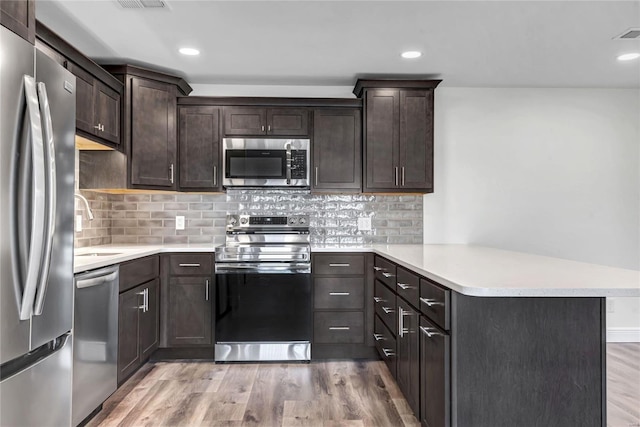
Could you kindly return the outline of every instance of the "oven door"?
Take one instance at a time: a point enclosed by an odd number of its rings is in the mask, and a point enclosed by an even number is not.
[[[216,274],[216,286],[215,361],[265,361],[310,360],[310,343],[312,335],[312,313],[311,274],[307,273],[261,273],[239,270]]]

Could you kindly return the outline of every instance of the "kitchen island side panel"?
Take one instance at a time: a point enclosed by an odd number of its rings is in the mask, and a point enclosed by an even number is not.
[[[606,426],[605,329],[604,298],[483,298],[466,296],[452,292],[452,348],[451,352],[452,400],[452,425],[481,427],[518,426]]]

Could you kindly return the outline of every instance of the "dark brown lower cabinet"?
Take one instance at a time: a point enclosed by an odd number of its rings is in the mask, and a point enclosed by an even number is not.
[[[168,297],[169,301],[168,343],[170,347],[177,346],[212,345],[212,311],[213,307],[212,300],[213,295],[210,277],[195,276],[197,277],[171,277],[168,286],[169,293]]]
[[[420,404],[420,386],[419,388],[420,370],[419,321],[419,316],[416,310],[403,300],[399,298],[397,300],[397,313],[398,317],[397,334],[397,365],[396,380],[414,414],[419,414]]]
[[[423,427],[450,427],[450,336],[432,323],[425,317],[421,315],[419,328],[420,354],[420,420]]]
[[[119,299],[119,330],[118,353],[118,384],[120,384],[141,366],[158,347],[159,339],[159,278],[154,279],[120,294]]]
[[[192,348],[199,348],[199,352],[208,347],[213,347],[214,339],[214,330],[213,326],[215,301],[214,276],[214,255],[210,253],[177,253],[162,255],[162,296],[161,347],[188,351]]]

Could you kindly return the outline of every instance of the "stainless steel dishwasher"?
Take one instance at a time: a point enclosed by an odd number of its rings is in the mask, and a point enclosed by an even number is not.
[[[98,408],[117,389],[118,304],[119,278],[119,266],[113,266],[75,275],[75,290],[73,347],[72,425],[76,426]]]

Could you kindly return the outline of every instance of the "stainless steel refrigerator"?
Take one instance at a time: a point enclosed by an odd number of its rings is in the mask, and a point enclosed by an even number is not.
[[[31,44],[0,26],[0,252],[0,426],[71,426],[72,343],[71,336],[73,309],[73,221],[75,98],[75,77],[54,61],[34,48]]]

